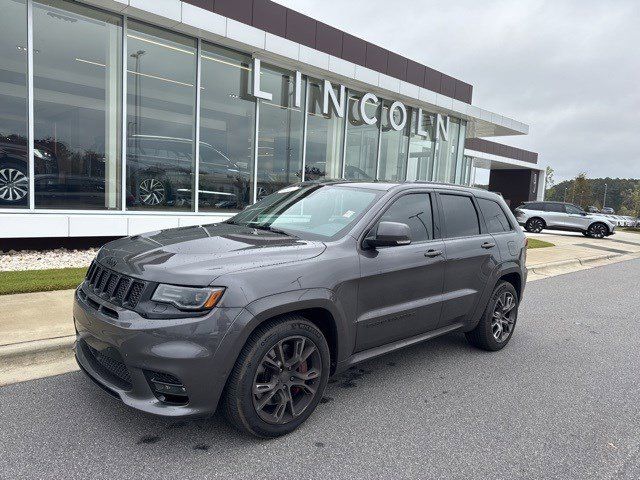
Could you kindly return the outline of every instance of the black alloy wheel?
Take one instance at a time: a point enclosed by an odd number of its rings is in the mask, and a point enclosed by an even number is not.
[[[327,384],[330,371],[330,351],[324,335],[312,322],[297,314],[290,314],[267,322],[256,329],[246,342],[227,381],[221,405],[229,422],[240,430],[259,437],[272,438],[289,433],[299,427],[313,412],[319,403]]]
[[[494,337],[497,342],[501,343],[508,339],[512,332],[515,325],[516,316],[515,315],[516,300],[514,295],[508,291],[503,291],[495,303],[491,324],[492,332]]]
[[[606,225],[602,223],[596,223],[592,225],[591,225],[588,230],[589,236],[593,238],[600,239],[604,238],[608,233],[608,229]]]
[[[533,233],[539,233],[543,230],[545,226],[544,221],[538,218],[534,218],[527,221],[525,227],[528,232]]]
[[[322,372],[322,364],[319,351],[313,340],[300,336],[291,336],[277,342],[263,358],[256,372],[253,388],[253,403],[257,413],[266,422],[276,424],[285,424],[300,416],[311,403],[315,396]]]
[[[512,337],[516,325],[518,312],[519,299],[518,294],[515,288],[511,283],[504,281],[500,281],[496,286],[481,318],[474,329],[465,333],[466,337],[470,344],[482,349],[490,351],[496,351],[505,347]]]

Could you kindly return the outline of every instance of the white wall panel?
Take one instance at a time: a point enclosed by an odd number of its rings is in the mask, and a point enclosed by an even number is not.
[[[69,237],[113,236],[126,236],[128,225],[126,216],[106,215],[71,215],[68,217],[69,225]]]

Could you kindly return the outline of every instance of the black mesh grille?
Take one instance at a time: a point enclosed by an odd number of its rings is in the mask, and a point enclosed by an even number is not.
[[[129,308],[135,308],[139,301],[147,284],[143,282],[124,275],[120,275],[105,268],[95,261],[90,267],[87,276],[86,282],[88,287],[87,291],[91,291],[119,306],[125,306]]]
[[[112,273],[107,284],[106,291],[109,295],[109,296],[113,296],[115,289],[119,279],[119,276]]]
[[[144,288],[144,284],[140,282],[134,282],[127,297],[127,302],[133,306],[137,304]]]
[[[106,371],[110,374],[126,384],[127,386],[131,387],[131,378],[129,372],[124,363],[121,362],[109,356],[103,354],[99,351],[85,343],[88,351],[95,362]]]
[[[121,278],[119,282],[116,290],[114,296],[119,303],[123,303],[126,294],[128,290],[131,283],[131,280],[127,278]]]

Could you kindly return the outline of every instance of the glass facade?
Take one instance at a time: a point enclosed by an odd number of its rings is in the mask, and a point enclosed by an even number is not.
[[[322,80],[309,79],[308,86],[306,146],[305,180],[339,179],[342,175],[341,163],[343,148],[344,126],[344,111],[340,117],[330,101],[328,114],[323,113],[324,92]],[[339,99],[339,88],[332,86],[335,96]]]
[[[363,109],[366,117],[370,119],[377,118],[376,123],[368,124],[363,117],[360,109],[362,94],[354,92],[349,92],[347,105],[348,113],[348,118],[344,164],[344,178],[351,180],[367,180],[372,181],[376,179],[379,129],[378,123],[381,115],[380,102],[375,102],[370,99],[365,101]]]
[[[240,210],[252,202],[251,191],[251,172],[253,168],[255,117],[255,103],[249,92],[249,83],[251,76],[251,57],[203,43],[201,57],[200,139],[199,154],[199,211],[217,211]]]
[[[0,209],[26,209],[72,211],[233,213],[282,188],[304,180],[340,179],[375,181],[433,180],[450,183],[473,184],[472,160],[464,157],[465,121],[450,117],[447,141],[437,129],[437,115],[409,106],[391,108],[394,100],[362,93],[275,66],[262,64],[259,89],[273,95],[269,101],[252,95],[253,69],[251,55],[68,0],[5,0],[0,23]],[[28,5],[32,5],[32,37],[28,32]],[[28,191],[33,176],[34,193]]]
[[[3,2],[3,10],[0,16],[0,106],[0,177],[0,208],[24,208],[28,206],[29,198],[28,128],[27,113],[27,9],[26,0],[10,0]]]
[[[274,67],[262,67],[261,89],[273,93],[272,101],[260,100],[260,113],[258,127],[258,150],[255,199],[259,200],[272,193],[288,185],[301,181],[302,177],[302,162],[304,114],[303,105],[306,87],[304,81],[300,87],[300,106],[296,106],[296,91],[295,72],[281,70]]]
[[[403,120],[403,115],[400,109],[394,108],[393,115],[395,125],[400,126],[403,122],[405,127],[395,130],[391,125],[389,117],[389,109],[392,102],[384,101],[382,108],[382,123],[380,143],[380,150],[378,172],[377,178],[384,181],[401,182],[405,180],[406,172],[410,122],[408,117],[411,111],[407,111]]]
[[[136,22],[130,21],[127,27],[127,118],[126,132],[127,152],[127,209],[192,210],[194,197],[195,159],[196,54],[196,43],[194,39]]]
[[[409,155],[407,165],[407,181],[427,181],[432,179],[433,171],[435,146],[436,142],[435,130],[436,116],[423,111],[422,118],[419,119],[418,110],[412,109],[411,119],[409,149]]]
[[[120,110],[122,25],[119,17],[66,1],[52,0],[33,4],[34,44],[34,134],[35,202],[37,208],[70,209],[120,209],[120,138],[121,115]]]

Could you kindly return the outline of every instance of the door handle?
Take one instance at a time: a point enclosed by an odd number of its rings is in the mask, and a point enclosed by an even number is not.
[[[424,253],[425,258],[426,257],[432,258],[442,255],[443,251],[441,250],[437,250],[431,249]]]
[[[485,249],[489,249],[494,247],[497,245],[493,242],[485,242],[480,246]]]

